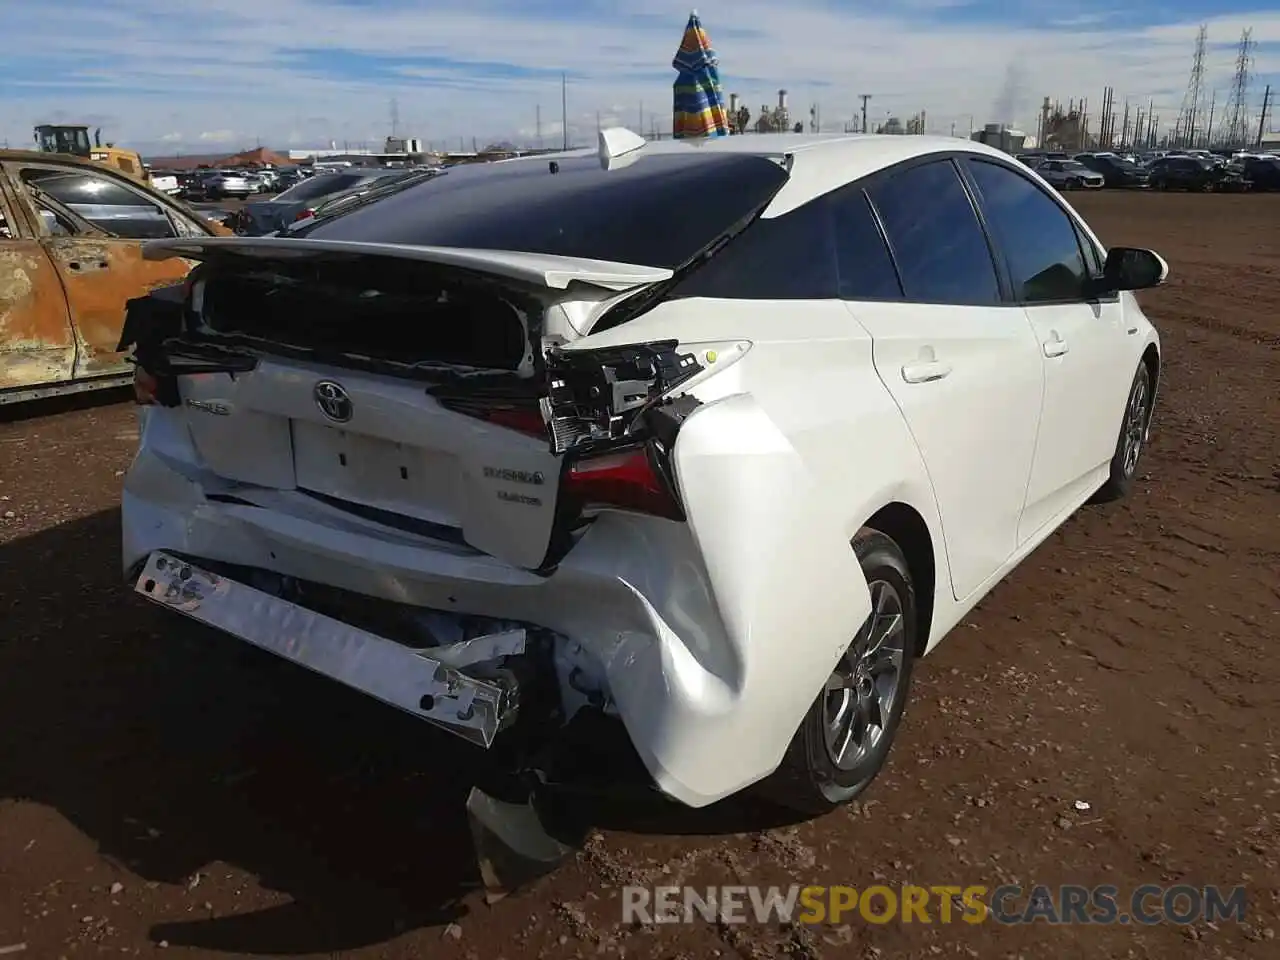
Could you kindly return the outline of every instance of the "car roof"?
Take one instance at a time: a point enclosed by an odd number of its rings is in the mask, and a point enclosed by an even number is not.
[[[708,155],[731,153],[790,159],[791,169],[788,181],[775,196],[763,216],[769,218],[782,215],[817,197],[897,163],[928,155],[958,152],[1011,161],[1011,155],[990,146],[963,138],[921,135],[838,134],[803,134],[747,134],[701,140],[663,140],[647,142],[641,155],[704,152]],[[597,148],[583,148],[562,153],[517,158],[499,163],[545,162],[558,156],[589,156],[597,153]]]

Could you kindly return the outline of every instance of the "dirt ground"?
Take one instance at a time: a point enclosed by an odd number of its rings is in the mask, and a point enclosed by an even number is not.
[[[489,906],[478,896],[461,811],[469,776],[469,748],[318,678],[187,626],[129,597],[119,581],[117,491],[137,436],[129,404],[98,404],[0,424],[0,958],[30,960],[146,954],[199,958],[282,955],[355,958],[764,957],[1276,957],[1280,910],[1280,664],[1273,647],[1280,625],[1280,196],[1106,194],[1079,196],[1078,205],[1107,242],[1154,246],[1172,263],[1169,285],[1142,297],[1166,344],[1163,388],[1139,488],[1126,503],[1083,510],[1010,577],[919,667],[907,718],[887,770],[858,806],[803,825],[773,825],[760,810],[733,803],[698,816],[606,824],[581,857],[528,892]],[[811,927],[620,924],[620,884],[1116,884],[1246,885],[1247,922],[1154,927],[845,923]]]

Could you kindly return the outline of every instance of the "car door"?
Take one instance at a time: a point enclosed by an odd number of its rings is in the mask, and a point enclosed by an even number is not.
[[[26,212],[16,201],[16,194],[0,169],[0,392],[10,399],[18,392],[48,385],[71,378],[76,354],[76,344],[61,283],[53,263],[44,249]]]
[[[1089,278],[1101,270],[1101,254],[1062,201],[1011,166],[996,160],[972,158],[965,162],[976,187],[983,215],[1005,259],[1015,299],[1023,307],[1037,338],[1044,371],[1044,397],[1039,434],[1019,534],[1020,543],[1035,535],[1040,528],[1078,506],[1105,479],[1099,475],[1111,460],[1137,359],[1125,322],[1123,302],[1119,294],[1097,299],[1089,294]]]
[[[27,162],[11,164],[11,180],[20,189],[41,233],[41,243],[60,276],[77,344],[75,378],[128,373],[123,354],[116,350],[123,322],[126,301],[164,284],[180,281],[191,267],[187,260],[147,261],[142,258],[141,245],[144,240],[183,236],[208,236],[209,232],[155,194],[111,171],[55,163]]]
[[[944,158],[893,169],[842,197],[836,221],[842,262],[861,262],[886,240],[901,286],[888,297],[873,290],[843,290],[848,309],[872,336],[875,369],[900,410],[922,454],[937,499],[955,598],[964,599],[985,583],[1016,551],[1018,527],[1033,459],[1042,398],[1043,372],[1036,339],[1023,311],[1006,305],[991,248],[954,161]]]

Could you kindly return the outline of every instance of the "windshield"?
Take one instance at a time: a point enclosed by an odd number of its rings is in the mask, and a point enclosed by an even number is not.
[[[626,165],[605,171],[597,156],[566,156],[463,165],[299,231],[304,236],[324,239],[520,251],[620,262],[676,269],[760,210],[787,180],[787,170],[768,157],[690,148],[689,152],[642,154]]]
[[[274,202],[305,202],[335,194],[376,179],[368,175],[341,173],[332,174],[318,174],[295,185],[274,198]]]
[[[1083,164],[1077,161],[1062,161],[1059,168],[1065,171],[1082,171],[1089,172],[1087,167]]]

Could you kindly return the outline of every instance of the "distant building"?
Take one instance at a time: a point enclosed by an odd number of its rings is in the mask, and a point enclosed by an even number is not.
[[[402,138],[390,136],[385,139],[384,154],[419,154],[423,153],[422,141],[418,138]]]
[[[974,132],[971,136],[971,140],[991,146],[1010,154],[1016,153],[1024,149],[1028,137],[1026,133],[1000,123],[987,123],[982,130]]]
[[[1280,151],[1280,132],[1271,132],[1262,134],[1261,143],[1261,149],[1268,152],[1275,151]]]
[[[337,158],[360,157],[374,156],[374,151],[361,148],[351,149],[321,148],[319,149],[292,149],[287,152],[291,163],[297,163],[301,161],[328,160]]]

